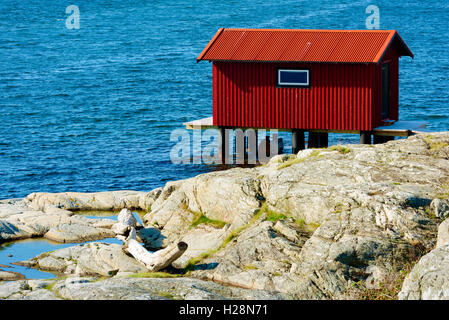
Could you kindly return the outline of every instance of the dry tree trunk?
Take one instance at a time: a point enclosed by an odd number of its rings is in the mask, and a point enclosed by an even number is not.
[[[136,230],[132,228],[129,235],[124,244],[124,249],[130,254],[137,260],[145,265],[149,271],[156,272],[168,266],[182,255],[186,250],[188,246],[185,242],[181,242],[170,245],[167,248],[159,250],[153,253],[146,250],[136,239]]]

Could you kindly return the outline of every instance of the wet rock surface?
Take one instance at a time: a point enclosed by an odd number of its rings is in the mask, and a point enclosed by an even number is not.
[[[114,222],[112,219],[91,219],[78,215],[72,213],[72,212],[52,207],[47,208],[46,211],[35,211],[28,207],[22,207],[21,211],[13,214],[0,214],[0,243],[1,242],[36,237],[45,237],[52,240],[60,242],[82,242],[92,240],[97,240],[116,236],[110,229]],[[0,213],[2,209],[0,206]]]
[[[1,269],[0,270],[0,281],[10,281],[24,279],[26,278],[21,274],[16,272],[10,271],[5,271]]]

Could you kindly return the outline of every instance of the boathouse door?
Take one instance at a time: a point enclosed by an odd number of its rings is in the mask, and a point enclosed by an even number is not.
[[[390,63],[386,63],[382,64],[382,119],[388,119],[390,116]]]

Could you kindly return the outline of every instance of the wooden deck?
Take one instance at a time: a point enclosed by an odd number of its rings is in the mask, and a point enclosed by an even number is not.
[[[426,129],[428,122],[422,121],[407,121],[399,120],[390,125],[386,126],[382,126],[374,128],[373,133],[374,135],[395,136],[407,136],[419,133],[426,132],[431,132]]]
[[[422,121],[406,121],[400,120],[395,122],[390,125],[377,127],[373,130],[372,134],[376,135],[385,136],[408,136],[419,133],[426,132],[430,132],[425,128],[428,122]],[[213,126],[213,117],[204,118],[184,123],[182,124],[186,126],[186,129],[192,130],[197,129],[201,130],[212,129],[218,129],[218,126]],[[360,131],[350,131],[328,130],[304,130],[310,132],[320,132],[341,133],[345,133],[360,134]],[[270,130],[268,128],[240,128],[243,129]],[[293,131],[290,129],[276,129],[279,131]]]
[[[211,129],[215,129],[219,127],[213,125],[213,117],[207,117],[209,118],[205,118],[188,122],[182,124],[186,126],[186,129],[190,130],[195,129],[204,129],[202,130]]]

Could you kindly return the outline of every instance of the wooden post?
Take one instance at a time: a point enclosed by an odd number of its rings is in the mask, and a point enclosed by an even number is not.
[[[234,151],[235,149],[236,164],[243,164],[245,163],[246,143],[245,132],[241,129],[237,129],[233,132],[235,132]]]
[[[292,130],[292,153],[297,153],[301,150],[304,150],[305,148],[305,138],[304,131],[300,130]]]
[[[309,132],[308,137],[308,148],[314,148],[318,147],[318,138],[317,133],[313,132]]]
[[[265,138],[262,139],[258,147],[258,161],[261,163],[266,163],[269,161],[271,154],[271,146],[270,137],[267,132]]]
[[[360,136],[360,144],[371,144],[371,133],[367,131],[361,131]]]
[[[323,148],[328,146],[328,133],[326,132],[309,132],[308,147],[309,148]]]
[[[225,129],[220,127],[219,129],[218,127],[218,136],[219,134],[218,141],[218,147],[219,157],[220,163],[223,163],[225,158]]]
[[[258,160],[258,146],[257,142],[258,138],[258,131],[255,129],[249,129],[247,130],[246,131],[246,140],[247,140],[245,152],[246,154],[246,160],[248,164],[256,164]]]
[[[320,148],[327,148],[328,146],[328,133],[326,132],[321,132],[323,133],[319,133],[318,136],[319,140],[318,145]]]
[[[219,143],[218,147],[219,153],[219,157],[221,164],[229,164],[229,129],[223,128],[225,127],[221,127],[217,130],[219,130]]]
[[[378,144],[383,143],[383,136],[375,135],[373,135],[373,144]]]

